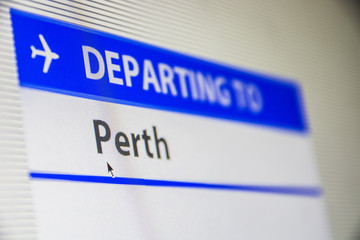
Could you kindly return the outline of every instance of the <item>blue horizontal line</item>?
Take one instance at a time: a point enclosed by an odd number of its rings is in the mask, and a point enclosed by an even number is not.
[[[131,185],[163,187],[197,188],[202,189],[237,191],[255,192],[273,194],[292,195],[308,197],[319,197],[323,194],[321,188],[308,186],[272,186],[250,185],[217,184],[211,183],[189,182],[176,181],[160,180],[136,178],[120,177],[115,177],[115,178],[104,176],[79,175],[65,174],[45,173],[31,172],[29,177],[33,179],[57,180],[81,182],[100,183],[108,184]]]

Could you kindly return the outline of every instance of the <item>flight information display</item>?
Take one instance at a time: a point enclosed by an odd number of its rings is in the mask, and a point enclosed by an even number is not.
[[[296,82],[206,60],[87,28],[17,10],[10,9],[22,103],[29,171],[39,239],[260,239],[329,239],[322,193],[313,156],[310,131],[306,121],[300,86]]]

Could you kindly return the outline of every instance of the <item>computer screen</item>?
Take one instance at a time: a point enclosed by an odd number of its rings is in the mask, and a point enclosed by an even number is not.
[[[220,3],[169,3],[141,2],[137,3],[109,1],[50,1],[25,3],[14,1],[2,6],[7,37],[8,63],[14,71],[5,78],[4,90],[13,91],[14,97],[4,94],[4,141],[13,141],[15,145],[5,145],[3,159],[5,184],[4,205],[13,209],[3,219],[4,239],[114,239],[331,239],[326,193],[319,170],[318,156],[314,150],[314,140],[304,79],[307,73],[297,74],[304,66],[293,66],[305,60],[298,46],[302,44],[312,46],[307,37],[292,29],[293,33],[285,33],[281,26],[289,30],[300,23],[295,20],[287,26],[282,19],[268,22],[251,14],[252,4],[233,3],[234,9]],[[301,44],[281,39],[295,34]],[[247,16],[238,16],[241,6],[247,6]],[[247,24],[249,28],[242,39],[240,29]],[[285,10],[277,9],[281,12],[276,15],[290,18]],[[7,118],[9,108],[15,118]],[[248,45],[247,50],[239,49]]]

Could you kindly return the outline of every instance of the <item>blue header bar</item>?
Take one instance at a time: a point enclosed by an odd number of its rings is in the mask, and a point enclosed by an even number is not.
[[[301,107],[301,94],[297,84],[275,78],[214,63],[109,34],[55,20],[17,10],[11,9],[11,15],[18,67],[19,81],[21,86],[98,100],[185,113],[258,124],[305,132],[307,128]]]

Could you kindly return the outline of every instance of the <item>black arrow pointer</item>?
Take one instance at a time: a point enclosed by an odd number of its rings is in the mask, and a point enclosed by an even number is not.
[[[114,177],[115,179],[115,176],[113,172],[113,168],[110,166],[108,162],[107,163],[108,173],[111,173],[113,179]]]

